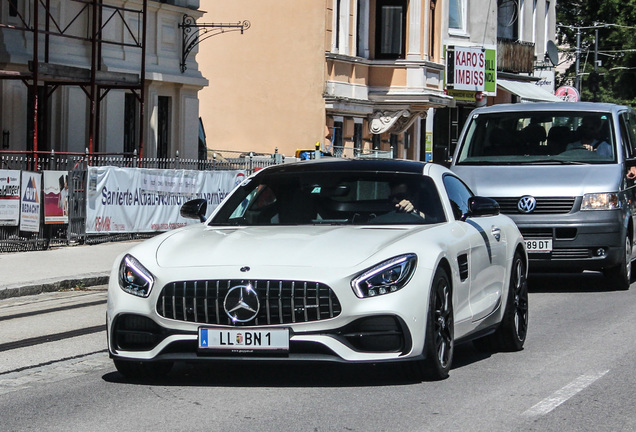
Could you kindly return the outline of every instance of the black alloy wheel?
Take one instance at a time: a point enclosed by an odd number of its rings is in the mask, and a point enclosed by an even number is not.
[[[520,351],[523,347],[527,336],[529,312],[529,301],[527,281],[527,263],[523,258],[521,253],[516,252],[514,256],[512,265],[507,298],[502,320],[497,329],[494,333],[480,338],[473,341],[474,345],[479,351],[488,352],[509,352]]]
[[[424,379],[439,380],[447,378],[452,364],[454,348],[454,316],[452,300],[452,290],[449,276],[444,269],[438,268],[434,277],[430,295],[424,350],[424,360],[418,362],[420,377]]]

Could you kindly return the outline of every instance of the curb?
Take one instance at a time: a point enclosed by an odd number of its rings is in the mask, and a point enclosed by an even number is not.
[[[16,286],[0,287],[0,300],[15,297],[40,294],[46,292],[53,292],[72,288],[80,286],[85,287],[109,284],[109,274],[96,274],[70,279],[46,280],[38,282],[30,282],[24,285]]]

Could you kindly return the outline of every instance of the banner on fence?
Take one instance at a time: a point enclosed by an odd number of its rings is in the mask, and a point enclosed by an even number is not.
[[[41,173],[22,171],[21,180],[21,194],[20,217],[20,230],[30,232],[39,232],[40,228],[41,200]]]
[[[20,214],[20,170],[0,170],[0,226],[18,226]]]
[[[234,187],[245,179],[245,171],[240,170],[230,171],[206,171],[149,169],[106,167],[88,167],[88,176],[86,223],[86,234],[105,233],[120,233],[165,231],[187,225],[197,221],[182,218],[179,213],[180,208],[186,201],[196,198],[205,198],[208,203],[208,214],[212,211]]]
[[[44,201],[44,220],[45,224],[64,224],[68,223],[68,171],[44,171],[43,179]]]

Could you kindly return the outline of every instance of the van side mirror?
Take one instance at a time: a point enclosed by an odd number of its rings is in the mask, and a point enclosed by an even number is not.
[[[474,196],[468,199],[468,211],[462,216],[461,220],[464,221],[470,217],[474,217],[495,216],[500,214],[500,207],[497,201],[491,198],[478,196]]]
[[[207,206],[207,201],[204,199],[195,199],[187,202],[183,204],[180,210],[180,215],[185,218],[192,219],[199,219],[200,222],[204,222],[206,218]]]

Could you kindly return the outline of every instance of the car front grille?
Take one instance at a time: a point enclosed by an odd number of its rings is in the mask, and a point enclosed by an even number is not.
[[[565,248],[561,249],[554,249],[552,252],[552,260],[562,260],[581,259],[585,259],[593,257],[591,251],[589,248]]]
[[[534,211],[528,214],[566,214],[571,212],[575,202],[575,197],[535,197],[536,201],[536,207]],[[521,197],[493,197],[499,204],[501,212],[505,214],[516,214],[523,213],[518,210],[517,206]]]
[[[182,281],[170,283],[163,287],[156,305],[157,312],[162,317],[175,320],[206,324],[229,325],[271,325],[310,322],[333,318],[341,314],[341,306],[334,292],[327,285],[316,282],[271,280],[201,280],[199,281]],[[238,286],[245,286],[249,284],[256,291],[260,304],[256,317],[248,322],[234,322],[224,310],[224,302],[229,290]]]
[[[551,238],[554,236],[552,228],[519,228],[522,235],[526,240],[535,239],[540,239]]]

